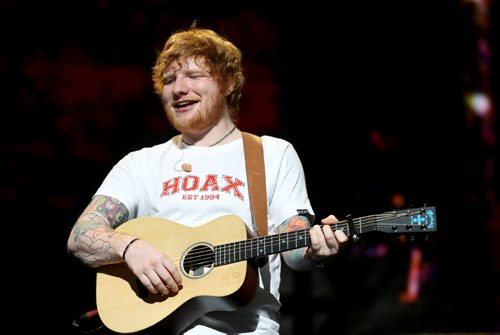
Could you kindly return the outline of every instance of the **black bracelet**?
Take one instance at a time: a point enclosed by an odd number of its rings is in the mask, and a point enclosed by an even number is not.
[[[325,266],[327,262],[325,261],[318,261],[312,258],[309,252],[309,248],[310,249],[309,247],[307,251],[306,249],[306,256],[314,263],[315,263],[317,269],[323,269]]]
[[[125,257],[126,253],[130,246],[131,245],[138,240],[139,240],[138,236],[137,238],[132,239],[127,245],[124,250],[122,255],[122,259],[125,260]]]

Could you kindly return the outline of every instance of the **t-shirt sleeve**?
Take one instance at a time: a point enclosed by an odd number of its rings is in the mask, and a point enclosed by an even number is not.
[[[278,141],[267,148],[266,173],[267,185],[272,188],[267,192],[270,197],[269,208],[270,221],[274,223],[274,227],[269,227],[272,229],[277,227],[284,221],[292,216],[297,215],[299,210],[306,210],[311,216],[311,221],[314,221],[314,213],[308,196],[305,175],[301,161],[293,145],[283,140]]]
[[[113,167],[107,175],[94,195],[103,195],[112,197],[123,203],[127,208],[129,212],[129,218],[134,218],[137,214],[137,210],[139,203],[139,193],[141,192],[141,188],[137,182],[134,171],[137,168],[134,164],[134,158],[132,153],[129,153],[116,164]]]

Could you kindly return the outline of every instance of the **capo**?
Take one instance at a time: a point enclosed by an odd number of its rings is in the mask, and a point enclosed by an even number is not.
[[[301,216],[305,216],[311,223],[313,223],[315,218],[313,217],[315,216],[311,215],[307,209],[297,209],[297,215]]]
[[[349,235],[354,239],[352,240],[357,241],[359,238],[354,225],[353,219],[351,214],[348,214],[346,217],[348,225],[349,233]]]

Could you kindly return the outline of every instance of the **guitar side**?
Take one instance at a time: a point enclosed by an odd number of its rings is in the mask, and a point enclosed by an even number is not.
[[[129,333],[139,331],[154,325],[175,312],[175,317],[171,326],[179,330],[207,312],[215,310],[234,310],[244,305],[253,297],[257,284],[257,274],[247,261],[239,262],[213,267],[200,274],[192,274],[182,264],[187,250],[200,246],[204,248],[234,241],[240,241],[248,238],[248,232],[245,224],[238,216],[226,215],[197,227],[188,227],[163,218],[144,217],[131,220],[124,223],[116,230],[136,236],[147,241],[167,254],[182,272],[182,289],[175,295],[150,294],[124,263],[105,266],[98,269],[96,280],[96,300],[99,316],[107,328],[120,333]]]

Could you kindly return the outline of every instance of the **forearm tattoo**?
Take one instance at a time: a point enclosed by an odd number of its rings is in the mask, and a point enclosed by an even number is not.
[[[97,266],[111,262],[118,259],[115,249],[111,246],[110,239],[115,234],[113,229],[128,220],[129,213],[126,207],[120,202],[110,197],[100,196],[96,196],[91,202],[79,219],[73,230],[75,242],[78,244],[77,257],[90,266]]]
[[[309,228],[310,226],[309,220],[304,216],[293,216],[282,223],[277,229],[277,233],[287,233],[293,231]],[[304,248],[297,249],[291,250],[285,253],[286,257],[288,261],[296,264],[300,264],[303,260]]]

